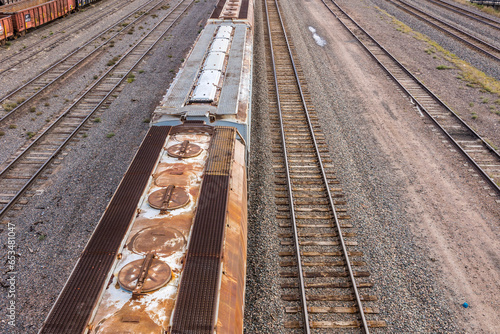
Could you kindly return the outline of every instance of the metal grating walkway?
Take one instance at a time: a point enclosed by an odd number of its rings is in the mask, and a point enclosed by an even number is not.
[[[186,259],[186,265],[183,273],[173,318],[172,333],[208,334],[214,331],[217,312],[217,300],[220,277],[220,267],[223,245],[229,189],[230,170],[233,156],[235,137],[235,130],[231,128],[217,127],[213,136],[197,209],[193,230]]]
[[[167,137],[170,131],[170,127],[152,127],[149,131],[100,221],[63,290],[39,332],[44,334],[49,333],[81,333],[87,325],[90,315],[99,296],[107,281],[108,273],[115,260],[121,243],[136,212],[137,205],[143,193]]]

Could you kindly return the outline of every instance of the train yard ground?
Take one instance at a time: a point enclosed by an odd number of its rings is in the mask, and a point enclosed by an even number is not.
[[[370,272],[382,317],[387,323],[387,329],[372,329],[373,332],[407,333],[428,332],[477,332],[492,333],[498,331],[498,263],[499,204],[497,195],[493,197],[466,162],[419,112],[336,19],[327,17],[324,5],[319,1],[295,2],[281,1],[284,15],[314,105],[345,195],[347,207]],[[287,332],[280,323],[283,319],[279,274],[274,268],[279,265],[279,241],[268,239],[267,234],[280,232],[275,220],[274,177],[272,171],[271,137],[272,129],[265,106],[270,83],[257,81],[254,91],[254,144],[252,148],[253,164],[250,170],[251,190],[249,257],[246,322],[250,332]],[[443,54],[427,50],[433,46],[416,38],[410,31],[387,15],[395,15],[384,1],[338,1],[340,5],[440,97],[493,144],[499,141],[499,125],[497,96],[456,77],[461,73],[458,69],[438,70],[439,66],[455,67]],[[498,78],[498,64],[476,55],[469,55],[471,51],[410,19],[407,23],[426,34],[493,77]],[[263,77],[266,62],[265,19],[261,16],[256,25],[256,58],[257,78]],[[464,301],[475,307],[463,308]]]
[[[371,329],[375,333],[416,333],[420,332],[493,333],[500,331],[500,197],[429,119],[425,117],[319,0],[300,1],[279,0],[288,35],[292,42],[315,114],[336,179],[343,195],[341,208],[351,217],[345,223],[351,225],[370,276],[367,281],[373,283],[369,294],[376,296],[377,319],[385,321],[386,327]],[[7,314],[1,314],[0,333],[37,333],[146,133],[150,116],[171,82],[216,3],[212,0],[195,1],[117,92],[112,102],[94,116],[11,210],[1,218],[0,232],[1,250],[0,302],[2,307],[15,300],[15,327],[10,326]],[[337,3],[494,148],[500,148],[500,63],[476,52],[395,7],[385,0],[342,1]],[[277,152],[273,89],[264,2],[256,0],[255,7],[252,113],[252,139],[249,170],[249,206],[247,284],[244,324],[247,333],[288,333],[301,331],[284,327],[288,319],[280,275],[282,231],[276,218],[281,202],[276,197]],[[71,27],[116,5],[113,0],[107,0],[33,31],[0,50],[3,59],[17,52],[35,52],[38,44],[45,49],[0,77],[0,95],[5,95],[96,34],[146,2],[142,0],[131,1],[106,19],[92,24],[93,30],[73,32],[74,37],[59,39],[54,49],[47,42],[71,31]],[[127,36],[139,37],[149,27],[144,23],[122,37],[41,98],[34,110],[29,109],[0,127],[0,162],[3,166],[56,116],[56,109],[68,105],[108,67],[107,63],[133,44]],[[466,27],[472,34],[481,35],[492,44],[500,47],[499,33],[433,6],[424,0],[411,2]],[[15,275],[8,268],[8,239],[11,231],[15,231]],[[175,3],[164,1],[163,12]],[[0,58],[0,71],[5,70]],[[9,297],[14,287],[15,298]]]

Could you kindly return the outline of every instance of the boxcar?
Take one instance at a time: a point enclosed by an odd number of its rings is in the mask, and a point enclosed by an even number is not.
[[[99,1],[100,0],[77,0],[77,7],[80,8],[89,4],[92,3]]]
[[[30,0],[2,6],[0,9],[0,14],[10,14],[12,18],[14,30],[17,35],[24,35],[27,30],[44,24],[54,20],[67,14],[76,8],[76,0]]]
[[[4,45],[9,37],[13,36],[14,34],[12,19],[13,18],[9,15],[0,15],[0,45]]]

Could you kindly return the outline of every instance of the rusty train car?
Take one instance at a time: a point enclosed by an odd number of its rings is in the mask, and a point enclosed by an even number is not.
[[[245,289],[247,234],[247,182],[246,173],[251,107],[250,103],[253,37],[253,2],[245,0],[229,1],[221,0],[207,23],[161,103],[153,113],[150,129],[67,282],[45,321],[39,333],[162,333],[242,333]]]
[[[76,10],[98,0],[23,0],[21,1],[5,1],[5,4],[0,4],[0,43],[5,44],[6,40],[10,38],[14,38],[25,35],[27,31],[67,15]]]
[[[11,15],[1,15],[0,13],[0,45],[5,45],[6,41],[10,38],[14,36],[14,30]]]

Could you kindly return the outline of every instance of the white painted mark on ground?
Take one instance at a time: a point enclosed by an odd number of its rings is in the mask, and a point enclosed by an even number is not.
[[[308,27],[312,34],[313,34],[313,38],[318,45],[322,47],[326,45],[327,44],[326,40],[325,40],[316,33],[316,29],[314,27],[310,26]]]

